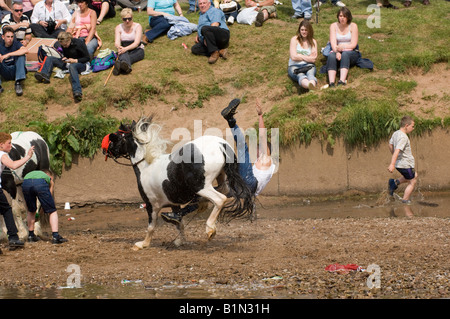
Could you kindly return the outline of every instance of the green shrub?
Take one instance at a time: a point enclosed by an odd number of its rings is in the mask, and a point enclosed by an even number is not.
[[[111,118],[107,118],[87,112],[83,112],[77,117],[69,115],[62,120],[54,123],[49,123],[42,121],[33,121],[29,123],[29,127],[34,129],[46,140],[50,150],[51,158],[51,169],[59,176],[62,172],[63,164],[67,167],[71,166],[74,155],[78,154],[84,157],[92,158],[100,147],[102,139],[105,135],[116,129],[118,125],[118,121]]]

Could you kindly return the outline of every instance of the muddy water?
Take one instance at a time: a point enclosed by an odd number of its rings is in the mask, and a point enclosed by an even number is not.
[[[0,287],[0,299],[212,299],[233,299],[237,298],[254,299],[262,299],[273,298],[269,291],[274,288],[261,285],[232,285],[234,286],[205,283],[196,283],[184,285],[168,283],[157,287],[149,286],[145,286],[141,281],[124,283],[120,286],[115,288],[92,285],[81,286],[80,288],[70,287],[63,287],[32,291],[24,289],[8,289]],[[296,299],[310,298],[310,296],[295,295]]]
[[[147,287],[142,281],[132,281],[119,282],[114,288],[95,285],[86,285],[79,288],[65,287],[52,288],[35,290],[23,289],[0,288],[0,299],[113,299],[118,298],[131,299],[135,298],[144,299],[200,299],[211,298],[215,299],[230,298],[244,298],[248,299],[257,298],[273,298],[267,285],[257,284],[224,285],[216,283],[212,284],[205,281],[195,282],[191,284],[182,284],[169,282]],[[450,217],[450,195],[443,195],[414,198],[413,203],[409,205],[404,205],[399,197],[389,200],[386,195],[376,199],[338,200],[322,202],[305,199],[290,199],[280,203],[265,201],[258,204],[258,219],[308,219],[349,218],[402,218],[429,217],[446,218]],[[286,298],[314,298],[314,296],[300,295],[277,295]],[[276,285],[276,278],[266,278]]]
[[[421,195],[414,199],[410,205],[403,204],[399,196],[394,193],[394,198],[390,199],[382,193],[379,198],[373,199],[351,200],[341,200],[322,202],[313,202],[307,199],[303,199],[289,203],[277,208],[275,217],[273,210],[266,209],[262,204],[258,210],[258,216],[264,218],[296,219],[317,218],[367,218],[410,217],[450,217],[450,196],[428,196],[426,197]]]

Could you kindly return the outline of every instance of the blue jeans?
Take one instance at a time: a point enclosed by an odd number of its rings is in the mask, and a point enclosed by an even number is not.
[[[44,211],[44,212],[49,214],[56,211],[55,203],[53,198],[50,192],[49,185],[44,179],[25,179],[22,184],[22,188],[25,201],[29,212],[36,212],[37,208],[37,199],[39,200]]]
[[[293,9],[294,9],[295,13],[295,15],[301,16],[302,15],[306,18],[311,18],[312,16],[312,7],[311,0],[291,0]]]
[[[189,10],[194,11],[195,11],[196,0],[189,0]],[[198,10],[198,4],[197,6],[197,12]]]
[[[72,88],[73,93],[82,93],[81,85],[79,79],[79,74],[86,70],[86,64],[80,63],[71,63],[68,68],[69,70],[70,80]],[[42,68],[41,73],[48,75],[50,78],[54,66],[64,70],[66,69],[66,63],[62,61],[62,59],[54,57],[47,57],[45,64]]]
[[[156,17],[151,17],[150,21],[149,22],[151,28],[152,29],[146,32],[145,33],[145,34],[149,42],[153,42],[153,40],[162,35],[167,33],[171,27],[171,26],[168,22],[164,17],[165,16],[158,16]]]
[[[245,137],[240,128],[235,124],[231,129],[234,139],[236,143],[237,154],[237,158],[239,166],[239,173],[252,192],[255,193],[257,186],[257,180],[254,175],[253,172],[252,164],[250,160],[249,151],[248,147],[245,141]]]
[[[1,84],[1,77],[2,77],[6,80],[16,80],[14,81],[24,80],[26,77],[26,72],[25,63],[26,59],[25,55],[21,55],[23,56],[18,56],[14,65],[5,65],[4,63],[0,63],[0,86]]]
[[[98,46],[98,39],[94,36],[89,43],[86,44],[86,46],[91,58],[92,59],[95,52]],[[85,40],[86,37],[80,37],[80,39]]]
[[[316,73],[316,68],[315,66],[313,67],[305,73],[300,73],[296,74],[295,75],[294,70],[300,67],[297,65],[292,65],[288,67],[288,75],[293,81],[299,83],[297,84],[301,85],[301,81],[306,78],[310,81],[313,80],[317,83],[317,78],[315,77]]]

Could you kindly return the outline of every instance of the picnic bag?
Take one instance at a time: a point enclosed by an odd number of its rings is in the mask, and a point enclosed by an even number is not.
[[[110,49],[105,49],[100,51],[98,55],[91,61],[91,67],[93,72],[97,72],[105,70],[113,66],[117,57],[117,53],[113,51]]]
[[[234,1],[230,1],[232,2],[224,3],[219,4],[219,8],[224,12],[233,12],[237,10],[237,3]]]
[[[63,54],[57,49],[52,46],[45,45],[41,45],[40,47],[39,45],[37,56],[38,54],[38,61],[42,63],[48,55],[49,56],[59,58],[63,58]]]

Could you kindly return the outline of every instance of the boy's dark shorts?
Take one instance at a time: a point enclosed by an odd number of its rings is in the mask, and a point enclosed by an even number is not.
[[[36,204],[38,199],[45,213],[52,213],[56,211],[55,203],[53,198],[50,192],[49,186],[44,179],[26,179],[22,184],[22,189],[25,201],[29,212],[36,212],[37,209]]]
[[[415,172],[414,168],[396,168],[401,174],[405,179],[409,180],[414,179],[415,175]]]

